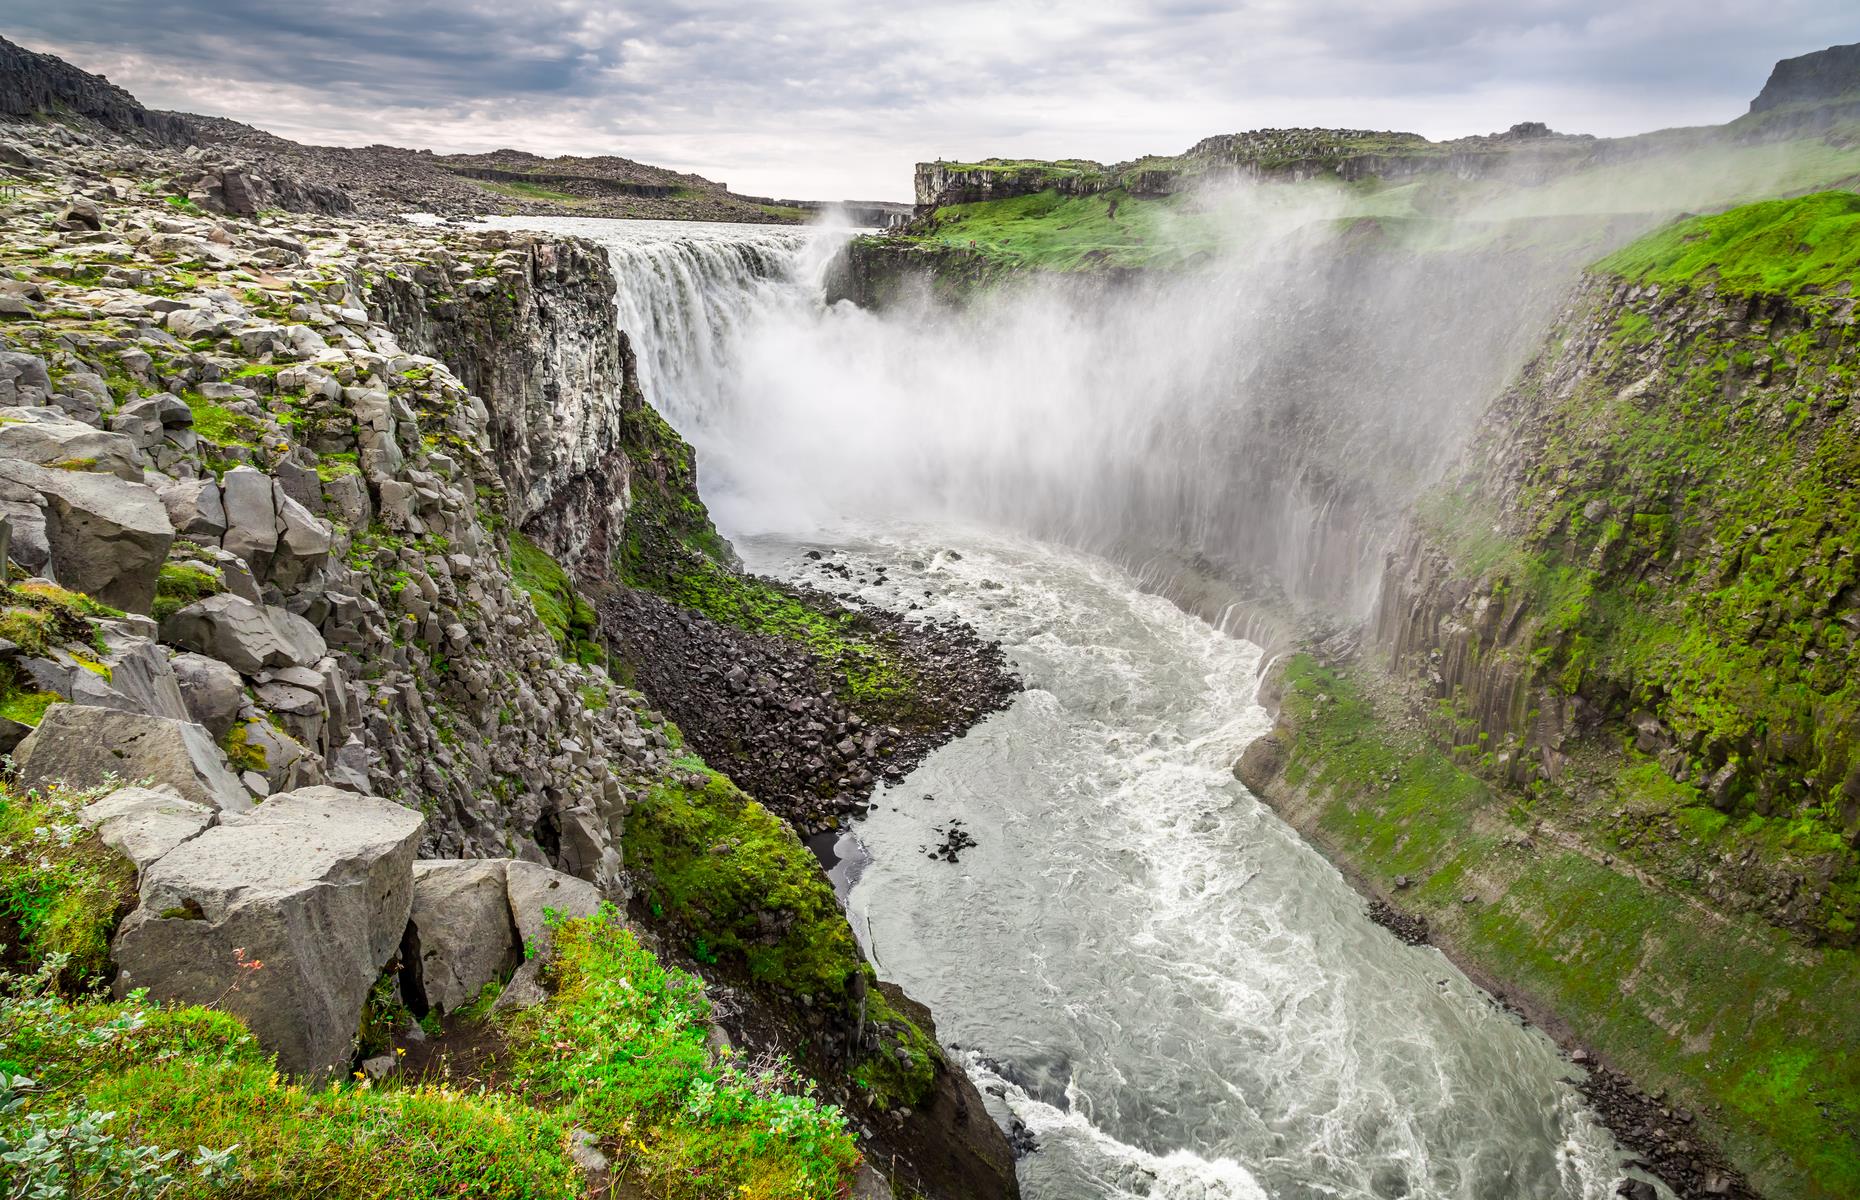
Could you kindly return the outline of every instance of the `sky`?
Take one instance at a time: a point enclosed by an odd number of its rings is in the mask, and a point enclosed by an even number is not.
[[[46,0],[0,0],[0,35],[106,75],[150,106],[235,118],[301,141],[334,144],[390,143],[452,152],[514,147],[540,153],[615,154],[720,180],[739,192],[787,198],[909,200],[913,162],[937,159],[1085,157],[1107,162],[1181,151],[1211,133],[1294,125],[1406,130],[1441,139],[1543,120],[1560,131],[1613,135],[1728,120],[1743,112],[1777,59],[1860,39],[1860,6],[1849,0],[1032,0],[881,3],[873,0]]]

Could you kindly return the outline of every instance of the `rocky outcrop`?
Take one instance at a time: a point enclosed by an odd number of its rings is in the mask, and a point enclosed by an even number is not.
[[[128,92],[103,78],[83,71],[51,55],[35,53],[0,38],[0,115],[14,117],[69,114],[93,120],[117,133],[152,138],[167,144],[185,145],[193,133],[190,125],[179,116],[148,111]]]
[[[1749,110],[1753,114],[1795,104],[1860,97],[1860,43],[1838,46],[1780,61],[1775,65],[1762,90],[1751,102]]]
[[[477,999],[487,984],[505,984],[499,1007],[527,1006],[541,999],[540,972],[549,959],[551,920],[594,916],[601,902],[600,893],[583,880],[521,860],[484,860],[427,860],[414,865],[414,903],[402,950],[402,988],[415,1014],[453,1012]]]
[[[180,721],[123,712],[92,705],[55,704],[46,711],[35,731],[22,742],[14,753],[15,780],[23,786],[34,787],[61,781],[75,787],[97,787],[111,781],[148,781],[171,788],[184,799],[219,811],[239,812],[252,806],[246,791],[226,767],[224,758],[205,728]]]
[[[400,945],[412,900],[412,864],[422,825],[420,814],[386,801],[332,788],[312,788],[273,797],[252,812],[180,844],[142,873],[139,908],[125,921],[113,945],[119,994],[143,987],[160,1000],[216,1005],[238,1014],[287,1071],[321,1080],[347,1071],[359,1016],[368,991]]]
[[[49,550],[50,574],[63,586],[132,612],[147,613],[152,605],[159,571],[175,535],[159,495],[147,485],[81,469],[51,469],[16,459],[0,459],[0,493],[13,507],[29,537],[42,537]]]

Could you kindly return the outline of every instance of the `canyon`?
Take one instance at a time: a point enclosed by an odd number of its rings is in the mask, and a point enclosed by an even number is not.
[[[51,1164],[86,1129],[127,1154],[177,1149],[182,1190],[541,1196],[1851,1196],[1860,1186],[1855,920],[1860,920],[1852,311],[1860,254],[1854,47],[1782,62],[1747,116],[1725,126],[1601,140],[1524,125],[1451,143],[1371,130],[1257,130],[1114,166],[1074,159],[920,163],[912,218],[886,231],[781,228],[791,206],[628,162],[305,148],[233,123],[156,112],[73,66],[0,42],[6,229],[0,240],[0,735],[13,758],[0,811],[8,1005],[0,1018],[0,1139]],[[504,205],[481,182],[560,192]]]

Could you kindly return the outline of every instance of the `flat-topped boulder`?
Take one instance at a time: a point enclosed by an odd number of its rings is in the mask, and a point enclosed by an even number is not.
[[[413,903],[413,861],[424,821],[420,813],[385,800],[328,787],[313,787],[274,796],[250,813],[224,821],[166,854],[142,876],[139,908],[124,922],[114,945],[119,995],[144,986],[162,1001],[215,1005],[239,1015],[285,1070],[319,1081],[346,1071],[363,1004],[371,987],[399,948]]]

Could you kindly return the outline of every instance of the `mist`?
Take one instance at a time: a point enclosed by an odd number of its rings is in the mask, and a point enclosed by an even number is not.
[[[1184,200],[1180,227],[1163,230],[1195,265],[1173,272],[1034,278],[952,306],[922,290],[876,312],[824,300],[826,277],[854,231],[684,227],[675,239],[636,223],[550,221],[608,243],[619,276],[622,325],[634,340],[648,397],[697,448],[706,501],[727,535],[801,535],[856,523],[973,522],[1079,546],[1137,565],[1156,558],[1221,579],[1240,596],[1351,618],[1372,603],[1384,550],[1405,508],[1443,473],[1511,374],[1539,347],[1585,263],[1686,206],[1733,187],[1767,186],[1767,179],[1686,175],[1661,190],[1657,163],[1607,173],[1605,192],[1631,200],[1612,209],[1583,181],[1494,179],[1451,190],[1425,183],[1394,194],[1334,182],[1220,183]]]

